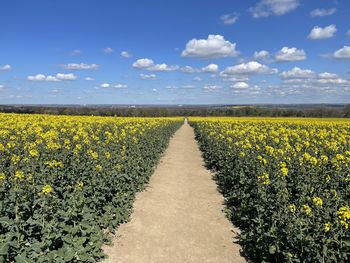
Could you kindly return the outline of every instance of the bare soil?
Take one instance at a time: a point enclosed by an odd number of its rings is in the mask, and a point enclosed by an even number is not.
[[[205,168],[201,154],[194,137],[194,131],[186,122],[175,134],[171,140],[168,148],[151,178],[149,185],[145,191],[137,194],[133,213],[129,222],[120,226],[113,240],[113,245],[103,248],[109,257],[104,263],[152,263],[174,263],[193,262],[238,263],[247,261],[240,254],[240,247],[234,241],[238,231],[228,220],[223,212],[223,197],[218,193],[216,185],[212,178],[212,174]]]

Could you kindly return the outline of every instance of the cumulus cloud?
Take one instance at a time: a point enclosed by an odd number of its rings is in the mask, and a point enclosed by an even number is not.
[[[145,58],[141,58],[143,59],[139,59],[135,62],[134,62],[132,66],[135,68],[142,69],[146,69],[152,67],[154,65],[154,61],[151,59]]]
[[[102,88],[108,88],[112,85],[108,83],[102,83],[102,85],[101,83],[99,87]]]
[[[119,89],[127,88],[129,86],[127,84],[123,84],[120,83],[116,84],[112,87]]]
[[[175,65],[168,65],[164,63],[160,64],[156,64],[149,68],[147,68],[147,70],[154,71],[160,71],[167,72],[174,71],[179,69],[179,66]]]
[[[140,79],[147,80],[155,80],[156,79],[156,75],[154,74],[140,74]]]
[[[54,76],[50,75],[47,75],[47,76],[43,74],[31,75],[27,77],[28,80],[33,81],[51,81],[55,82],[62,81],[69,81],[76,80],[77,78],[77,76],[71,73],[67,74],[62,73],[58,73]]]
[[[279,71],[276,69],[272,69],[267,66],[255,61],[250,61],[250,62],[239,64],[234,66],[228,67],[223,71],[222,70],[221,75],[224,77],[230,75],[242,75],[261,74],[271,74],[276,73]]]
[[[77,76],[71,73],[68,74],[58,73],[57,72],[56,77],[57,79],[62,80],[74,80],[78,77]]]
[[[238,82],[234,84],[233,83],[232,88],[237,89],[245,89],[249,88],[249,84],[248,84],[245,82]]]
[[[207,39],[193,39],[187,42],[185,50],[183,50],[181,56],[186,57],[209,58],[217,58],[224,57],[237,56],[239,51],[236,51],[236,43],[232,43],[226,40],[223,36],[219,35],[209,35]]]
[[[199,72],[199,70],[190,66],[183,66],[185,67],[181,67],[180,70],[181,71],[187,73],[194,73]]]
[[[114,50],[112,48],[108,47],[103,50],[105,53],[113,53]]]
[[[237,13],[231,13],[229,14],[225,14],[220,17],[220,20],[226,25],[230,25],[235,23],[235,21],[236,23],[239,17],[239,14]]]
[[[302,69],[298,67],[294,67],[294,68],[288,71],[285,71],[280,74],[283,78],[311,78],[315,76],[315,74],[312,70],[306,69]]]
[[[334,14],[336,12],[336,8],[324,9],[319,8],[312,10],[310,14],[313,17],[317,17],[328,16]]]
[[[206,92],[212,92],[218,89],[219,87],[219,86],[212,84],[207,84],[203,86],[203,90]]]
[[[7,64],[6,65],[0,66],[0,70],[2,71],[11,70],[11,65]]]
[[[327,72],[322,72],[324,73],[319,73],[318,76],[319,78],[324,79],[333,79],[338,78],[340,77],[336,74]]]
[[[85,77],[86,82],[87,81],[91,81],[96,80],[94,78],[90,77]]]
[[[194,81],[198,81],[198,82],[202,81],[202,78],[198,76],[193,78]]]
[[[347,80],[340,78],[327,78],[329,79],[325,78],[327,79],[317,79],[315,82],[319,84],[326,85],[330,84],[337,85],[350,84],[350,82]]]
[[[182,85],[181,89],[182,88],[183,89],[187,89],[187,90],[191,89],[195,89],[197,87],[194,85]]]
[[[350,59],[350,46],[344,46],[344,47],[338,50],[333,53],[333,57],[337,59]]]
[[[254,18],[269,17],[267,16],[273,15],[280,16],[285,14],[296,9],[299,5],[299,0],[262,0],[255,5],[255,6],[250,8],[249,10]]]
[[[128,51],[122,51],[120,54],[121,56],[125,58],[129,58],[132,57],[132,53],[131,55]]]
[[[75,63],[71,63],[67,64],[63,64],[62,67],[67,69],[74,70],[97,70],[99,67],[99,65],[95,64]]]
[[[333,37],[337,30],[336,26],[333,24],[323,28],[321,27],[315,26],[311,31],[308,37],[308,38],[313,40],[324,39]]]
[[[208,73],[216,73],[218,70],[218,65],[216,64],[210,64],[206,66],[201,69],[203,71],[201,72]]]
[[[134,62],[132,66],[137,69],[145,69],[151,71],[161,71],[165,72],[174,71],[179,69],[179,66],[175,65],[170,65],[170,66],[164,63],[160,64],[155,64],[153,60],[151,59],[145,58],[141,58],[143,59],[138,59],[138,60]]]
[[[95,88],[102,88],[104,89],[113,88],[120,89],[129,87],[126,85],[128,84],[120,84],[122,83],[114,84],[106,83],[102,83],[97,87]]]
[[[287,47],[283,47],[281,50],[276,53],[275,57],[276,61],[298,61],[305,60],[306,58],[306,54],[304,50],[295,48],[296,47],[291,48]]]
[[[263,60],[268,59],[270,54],[269,53],[269,52],[265,50],[260,50],[262,51],[257,51],[254,53],[254,57],[255,59],[259,59]]]

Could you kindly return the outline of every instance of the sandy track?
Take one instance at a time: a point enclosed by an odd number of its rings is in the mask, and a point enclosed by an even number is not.
[[[217,191],[216,186],[209,171],[204,167],[202,157],[195,140],[193,130],[188,124],[184,124],[176,133],[170,142],[169,146],[151,179],[146,191],[137,194],[131,221],[125,224],[121,225],[113,241],[113,246],[105,247],[105,251],[109,256],[105,263],[119,262],[126,263],[150,263],[167,262],[171,263],[196,262],[234,263],[247,262],[240,255],[239,251],[240,247],[233,243],[235,230],[222,211],[223,207],[223,199]]]

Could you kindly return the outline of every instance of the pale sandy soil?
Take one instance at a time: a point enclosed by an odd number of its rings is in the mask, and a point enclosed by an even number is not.
[[[109,256],[105,263],[119,262],[126,263],[178,263],[189,262],[238,263],[247,261],[239,254],[240,247],[233,242],[237,231],[227,219],[222,211],[223,207],[223,197],[217,192],[216,185],[211,174],[205,167],[195,139],[193,130],[188,124],[184,124],[175,134],[150,181],[149,185],[145,191],[138,194],[134,206],[134,211],[129,222],[120,226],[113,240],[113,246],[105,246],[105,251]]]

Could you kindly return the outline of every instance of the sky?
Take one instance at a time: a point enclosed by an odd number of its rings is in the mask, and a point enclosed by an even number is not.
[[[350,103],[350,0],[175,0],[130,0],[126,1],[104,0],[2,0],[0,4],[0,104],[262,104],[266,103],[283,104],[306,103]]]

